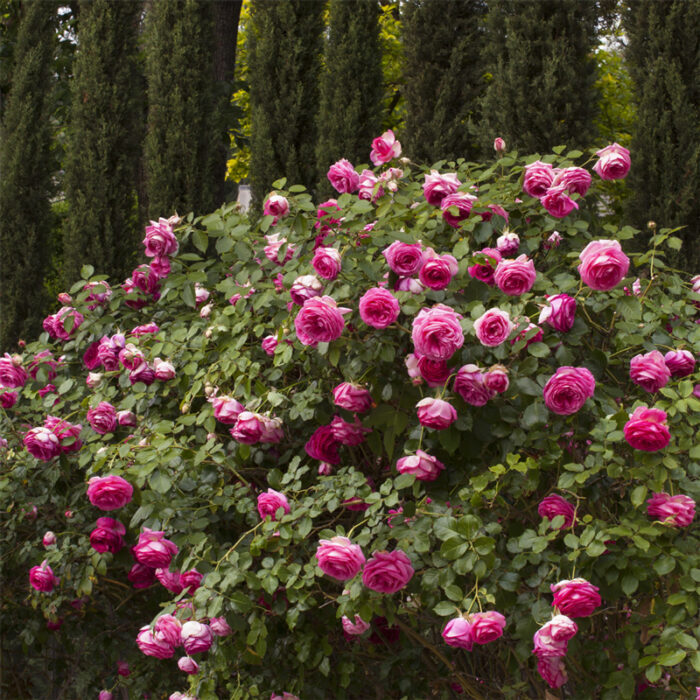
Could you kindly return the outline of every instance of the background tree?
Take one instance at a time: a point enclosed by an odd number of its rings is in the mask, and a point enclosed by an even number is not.
[[[249,55],[251,119],[251,157],[250,176],[255,204],[259,207],[273,181],[285,175],[290,181],[312,187],[316,182],[315,154],[322,44],[324,2],[320,0],[289,0],[285,2],[270,2],[255,0],[252,4]]]
[[[65,188],[69,206],[64,232],[63,271],[66,286],[75,281],[83,264],[90,262],[99,272],[120,277],[132,266],[140,236],[136,184],[144,121],[144,88],[137,57],[137,41],[142,4],[139,0],[126,0],[116,3],[105,0],[84,0],[80,4],[78,36],[79,49],[75,58],[71,108],[65,171]]]
[[[319,189],[330,193],[331,189],[325,174],[329,166],[340,158],[346,158],[355,163],[369,163],[370,140],[379,134],[381,123],[381,106],[383,94],[382,57],[379,39],[379,6],[376,0],[361,0],[351,3],[340,0],[331,0],[329,8],[329,27],[324,55],[325,65],[321,81],[321,103],[319,117],[319,140],[317,150],[317,160],[320,184]]]
[[[598,92],[595,86],[596,70],[593,54],[596,44],[596,25],[598,14],[595,0],[541,0],[537,2],[518,2],[514,0],[494,0],[489,3],[488,25],[489,31],[488,54],[491,76],[484,103],[484,122],[481,132],[484,144],[491,144],[495,136],[502,136],[508,145],[521,151],[544,153],[557,145],[589,147],[594,137],[594,121],[598,107]]]
[[[49,257],[49,242],[52,218],[49,198],[52,191],[51,120],[52,65],[55,43],[55,24],[57,4],[52,2],[28,2],[22,4],[16,44],[14,48],[15,64],[4,114],[0,155],[0,299],[2,306],[0,326],[0,348],[9,348],[20,337],[36,334],[41,329],[41,319],[47,303],[43,280]]]
[[[439,158],[476,158],[479,150],[476,126],[480,119],[479,99],[483,95],[485,66],[483,58],[485,45],[484,20],[486,6],[484,0],[464,0],[460,2],[445,0],[408,0],[403,7],[403,40],[405,60],[404,81],[406,112],[404,151],[410,158],[432,162]]]
[[[700,3],[675,0],[671,2],[659,3],[644,0],[629,4],[625,23],[629,38],[627,60],[634,83],[638,119],[632,142],[633,157],[630,181],[632,192],[628,207],[629,216],[639,228],[644,228],[650,219],[662,226],[687,226],[680,234],[686,243],[679,261],[686,269],[696,272],[700,262],[700,247],[697,242],[700,231],[700,201],[697,194],[700,189]]]

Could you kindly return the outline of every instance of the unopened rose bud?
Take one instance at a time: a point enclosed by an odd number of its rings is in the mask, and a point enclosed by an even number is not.
[[[501,154],[505,151],[506,147],[505,141],[500,137],[496,137],[494,141],[493,147],[497,154]]]
[[[37,507],[35,505],[31,505],[28,509],[24,514],[24,517],[29,520],[36,520],[38,513]]]
[[[70,294],[63,292],[58,294],[58,301],[64,306],[68,306],[72,305],[72,298]]]
[[[14,354],[11,359],[12,360],[12,364],[17,367],[21,367],[22,365],[22,358],[19,354]]]
[[[558,247],[560,243],[562,238],[558,231],[553,231],[547,239],[547,247]]]
[[[26,347],[26,341],[25,341],[21,339],[19,340],[18,341],[18,346],[23,349]]]
[[[73,515],[73,511],[71,510],[66,510],[64,514],[64,516],[68,519],[72,519]]]
[[[325,462],[321,462],[318,467],[318,475],[328,475],[332,474],[333,468],[329,463]]]
[[[50,546],[55,545],[57,540],[55,534],[51,531],[47,531],[44,535],[42,541],[44,547],[47,548]]]
[[[205,338],[210,339],[212,336],[213,332],[211,328],[207,328],[204,333]]]
[[[217,392],[217,388],[210,384],[206,384],[204,388],[205,394],[208,397],[214,396]]]
[[[122,410],[117,412],[117,420],[120,426],[125,427],[136,427],[136,418],[135,414],[131,411],[127,410]]]
[[[102,382],[103,378],[103,374],[98,372],[89,372],[86,380],[86,384],[89,388],[94,389],[98,387]]]
[[[200,317],[203,318],[208,318],[210,315],[213,307],[212,304],[206,304],[201,308],[200,313]]]
[[[183,403],[181,407],[181,413],[183,414],[187,414],[190,410],[190,404],[188,403]]]
[[[217,439],[217,437],[215,433],[208,433],[207,435],[207,439],[208,441],[212,441]]]
[[[647,223],[647,228],[651,230],[652,230],[656,229],[657,225],[655,221],[651,220]]]
[[[632,289],[632,293],[636,296],[640,296],[641,294],[641,282],[639,278],[638,278],[633,282]]]

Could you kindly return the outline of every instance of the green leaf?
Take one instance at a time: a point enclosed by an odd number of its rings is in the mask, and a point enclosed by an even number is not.
[[[433,611],[438,615],[443,617],[450,616],[455,616],[458,612],[457,607],[452,603],[446,601],[442,601],[433,607]]]
[[[662,666],[675,666],[684,660],[687,656],[687,652],[681,649],[677,649],[664,653],[657,658],[657,663]]]
[[[544,425],[548,419],[548,413],[544,405],[538,401],[536,401],[528,406],[524,412],[521,421],[522,427],[528,430],[535,427]]]
[[[90,278],[94,273],[94,266],[87,264],[81,267],[81,277],[86,280]]]
[[[635,507],[639,507],[643,504],[648,492],[647,487],[642,485],[637,487],[631,492],[630,497],[631,502]]]
[[[671,572],[675,567],[675,560],[668,556],[662,556],[655,561],[653,565],[654,570],[660,575],[665,575]]]
[[[198,250],[204,254],[206,253],[208,245],[208,236],[206,232],[198,230],[193,233],[192,239],[195,246]]]
[[[462,556],[468,550],[468,543],[461,539],[455,537],[449,539],[442,544],[440,551],[441,556],[447,560],[452,561]]]
[[[621,587],[624,593],[629,596],[633,594],[637,590],[639,582],[636,576],[632,574],[626,574],[622,579],[621,583]]]
[[[183,287],[182,295],[183,301],[186,305],[192,308],[196,307],[194,288],[192,284],[186,283]]]
[[[170,490],[172,483],[169,477],[160,471],[153,471],[149,477],[148,481],[151,488],[158,493],[165,494]]]

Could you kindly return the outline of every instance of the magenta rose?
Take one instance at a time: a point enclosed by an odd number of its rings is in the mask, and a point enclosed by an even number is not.
[[[400,142],[396,140],[395,136],[392,130],[388,130],[379,137],[375,138],[372,142],[372,148],[370,154],[370,159],[375,166],[379,166],[387,163],[401,155],[401,146]]]
[[[484,376],[484,381],[485,385],[490,391],[498,393],[504,393],[509,388],[509,378],[507,368],[502,365],[494,365],[488,369]]]
[[[63,307],[53,316],[53,335],[57,338],[63,340],[69,340],[78,330],[84,320],[84,316],[74,308],[70,307]]]
[[[340,465],[340,457],[338,451],[339,443],[334,436],[333,431],[330,425],[325,425],[317,428],[305,445],[305,450],[309,456],[322,462],[326,462],[333,465]]]
[[[434,290],[441,290],[448,287],[453,277],[457,274],[459,267],[457,261],[452,255],[445,254],[440,256],[427,257],[419,272],[419,278],[424,286]]]
[[[564,522],[559,529],[569,528],[575,521],[575,510],[574,506],[562,497],[556,494],[551,494],[543,499],[538,506],[538,513],[541,517],[545,517],[552,521],[555,517],[560,515],[564,517]]]
[[[559,415],[570,415],[580,410],[588,399],[593,396],[595,387],[595,380],[591,372],[585,368],[565,366],[557,369],[555,373],[547,382],[543,390],[544,401],[548,409]]]
[[[155,579],[154,569],[139,563],[135,563],[130,570],[127,577],[135,589],[141,589],[149,587],[154,583]]]
[[[436,206],[440,206],[443,199],[447,196],[456,192],[461,183],[455,173],[447,173],[441,174],[436,170],[431,170],[429,174],[426,174],[423,189],[424,195],[429,204]]]
[[[432,360],[426,357],[422,356],[418,358],[418,368],[420,375],[430,387],[443,386],[449,378],[451,371],[445,360]]]
[[[475,252],[473,256],[482,255],[486,257],[488,262],[484,263],[477,262],[468,268],[469,275],[473,278],[477,279],[490,286],[495,286],[495,278],[494,278],[496,266],[501,262],[502,256],[498,249],[491,248],[484,248]]]
[[[347,537],[335,536],[329,540],[321,539],[315,554],[320,569],[327,575],[339,580],[344,581],[351,579],[359,572],[365,562],[365,558],[360,546],[352,543]]]
[[[59,580],[55,577],[51,568],[45,559],[40,566],[35,566],[30,569],[29,576],[29,582],[32,587],[38,591],[43,592],[51,592]]]
[[[446,466],[436,458],[423,451],[418,449],[415,455],[411,455],[403,457],[397,460],[397,471],[402,474],[413,474],[418,480],[425,481],[435,481]]]
[[[397,549],[391,552],[385,551],[376,551],[365,565],[362,575],[363,584],[368,588],[375,591],[388,594],[393,593],[405,587],[414,574],[414,569],[408,556],[401,550]]]
[[[199,673],[199,666],[195,660],[188,656],[182,656],[178,661],[178,668],[189,675],[193,675]]]
[[[530,290],[534,284],[537,274],[532,260],[528,259],[526,255],[521,255],[516,259],[503,259],[498,262],[494,274],[494,280],[499,289],[505,293],[512,296],[518,296]]]
[[[630,362],[630,376],[632,381],[650,393],[654,393],[667,384],[671,376],[671,372],[667,366],[663,355],[659,351],[655,350],[648,353],[634,356]]]
[[[87,495],[92,505],[106,511],[118,509],[122,507],[131,501],[133,493],[133,488],[129,482],[119,476],[113,475],[109,475],[104,477],[91,477],[88,482]]]
[[[595,609],[601,604],[601,598],[598,592],[598,588],[582,578],[576,578],[571,580],[564,580],[550,586],[551,591],[554,595],[553,605],[563,614],[571,618],[590,616]]]
[[[132,549],[132,554],[137,562],[153,569],[169,567],[172,559],[178,552],[178,548],[172,541],[165,539],[164,531],[153,531],[148,528],[144,527],[142,532],[140,533],[138,542]]]
[[[175,255],[178,251],[178,243],[173,231],[171,222],[161,217],[157,222],[151,221],[149,226],[145,227],[146,235],[143,241],[146,256],[160,258]]]
[[[372,406],[372,398],[369,391],[362,386],[349,382],[344,382],[333,388],[333,395],[334,405],[352,412],[361,413],[368,411]]]
[[[555,657],[546,657],[538,656],[537,669],[539,674],[551,688],[558,688],[565,684],[568,680],[565,664],[561,658]]]
[[[297,278],[293,283],[290,289],[290,296],[293,302],[302,307],[307,300],[321,295],[323,290],[323,284],[313,275],[304,275]]]
[[[261,519],[263,520],[269,515],[272,520],[276,520],[276,513],[281,507],[286,515],[291,511],[290,507],[285,495],[268,487],[268,492],[259,494],[257,498],[257,508]]]
[[[379,180],[375,174],[371,171],[366,169],[360,173],[358,196],[361,199],[368,201],[374,201],[384,195],[384,190],[382,186],[377,187]]]
[[[141,382],[148,386],[152,384],[155,380],[155,370],[145,362],[129,372],[129,381],[131,385]]]
[[[122,410],[117,412],[117,420],[119,425],[123,427],[135,427],[137,423],[136,419],[136,415],[131,411],[127,410]]]
[[[265,353],[269,356],[273,356],[278,343],[276,336],[268,335],[261,342],[261,347]]]
[[[464,192],[455,192],[444,197],[440,204],[443,218],[448,224],[454,228],[458,228],[462,221],[466,220],[470,215],[473,206],[477,199],[475,196]]]
[[[119,352],[118,356],[120,363],[127,369],[131,371],[146,361],[143,352],[132,343],[127,343]]]
[[[151,656],[162,659],[170,658],[174,655],[175,647],[162,638],[157,638],[154,633],[148,625],[142,627],[137,635],[136,642],[141,652],[145,655]]]
[[[421,244],[409,244],[399,241],[395,241],[382,252],[391,270],[400,276],[410,277],[417,273],[424,262],[424,253]]]
[[[53,358],[53,354],[48,350],[43,350],[33,356],[27,367],[27,371],[32,378],[36,379],[40,368],[44,367],[46,370],[46,377],[49,382],[56,378],[57,374],[56,370],[61,363],[61,361],[56,362]],[[0,358],[0,363],[2,363],[2,358]]]
[[[621,146],[616,142],[596,152],[600,158],[592,168],[603,180],[623,179],[627,174],[630,168],[631,164],[630,154],[629,150]]]
[[[542,197],[551,186],[555,175],[552,164],[536,161],[524,167],[525,171],[523,185],[523,190],[529,195],[537,198]]]
[[[696,360],[693,354],[687,350],[674,350],[666,353],[664,357],[665,363],[673,377],[683,377],[688,376],[694,372]]]
[[[563,185],[566,191],[585,196],[591,184],[592,179],[590,173],[583,168],[577,167],[567,167],[557,172],[551,186]]]
[[[581,263],[577,268],[583,282],[592,289],[602,291],[609,291],[619,284],[628,272],[630,262],[628,257],[623,253],[619,242],[610,240],[598,240],[590,242],[579,255]]]
[[[502,256],[513,255],[517,253],[520,243],[518,233],[506,231],[496,239],[496,248]]]
[[[155,569],[155,576],[160,583],[168,590],[178,596],[183,590],[180,574],[179,572],[172,572],[167,569],[161,568]]]
[[[264,425],[265,421],[262,415],[248,411],[244,411],[238,415],[235,425],[229,431],[234,440],[241,443],[251,445],[255,444],[261,441],[265,426]]]
[[[339,251],[331,247],[320,247],[315,250],[311,264],[318,275],[324,279],[329,280],[335,280],[341,269],[341,257]]]
[[[453,406],[446,401],[430,397],[426,397],[416,404],[418,418],[421,425],[438,430],[442,430],[448,428],[457,418],[457,413]]]
[[[399,302],[388,290],[378,287],[367,290],[360,299],[359,304],[359,310],[360,316],[366,324],[378,329],[385,329],[396,321],[400,312]]]
[[[59,441],[61,446],[61,450],[64,454],[79,451],[82,446],[79,436],[83,426],[79,424],[73,424],[65,420],[49,415],[45,420],[44,427],[48,428],[55,434]]]
[[[290,209],[288,200],[283,196],[273,192],[270,193],[265,201],[263,211],[263,215],[268,216],[273,216],[272,226],[274,225],[282,218],[286,217],[289,213]]]
[[[525,348],[532,344],[542,341],[543,337],[543,330],[533,323],[528,323],[526,327],[522,330],[510,341],[513,346],[517,341],[525,340]]]
[[[363,427],[356,415],[353,424],[344,420],[339,416],[335,416],[330,425],[332,435],[340,444],[352,446],[358,445],[364,442],[366,433],[370,433],[372,429]]]
[[[204,577],[203,575],[195,569],[191,569],[180,574],[180,582],[184,590],[186,590],[189,595],[193,595],[200,586]]]
[[[574,208],[579,209],[578,204],[567,194],[568,190],[565,184],[552,185],[541,198],[541,203],[550,215],[556,218],[565,218]]]
[[[101,553],[107,552],[116,553],[124,546],[123,535],[127,534],[125,527],[121,522],[109,517],[102,517],[97,519],[97,527],[90,533],[90,543],[93,549]]]
[[[356,636],[362,634],[370,628],[370,624],[364,621],[359,615],[354,615],[354,621],[352,621],[346,616],[342,616],[341,622],[344,632],[348,635]]]
[[[162,360],[161,358],[157,357],[153,360],[153,370],[155,378],[159,381],[167,381],[176,378],[176,371],[174,365],[169,361]]]
[[[356,191],[359,186],[359,174],[354,170],[354,166],[346,159],[341,159],[332,165],[329,170],[327,176],[331,184],[338,193],[351,193]]]
[[[487,644],[501,637],[506,624],[506,619],[502,614],[496,611],[481,612],[475,613],[470,615],[472,641],[477,644]]]
[[[10,356],[9,353],[5,353],[4,357],[0,358],[0,386],[7,388],[18,388],[24,386],[28,378],[27,373],[22,366],[22,360],[18,355]]]
[[[87,419],[94,431],[100,434],[106,434],[115,430],[117,423],[117,413],[115,408],[109,403],[104,401],[99,403],[97,407],[90,408],[87,413]]]
[[[631,415],[623,430],[625,438],[632,448],[650,452],[661,450],[670,443],[670,433],[667,423],[667,414],[663,410],[640,406]]]
[[[229,636],[234,632],[224,617],[215,617],[210,619],[209,625],[211,630],[214,635],[222,637]]]
[[[458,319],[462,317],[447,305],[437,304],[430,309],[424,307],[414,319],[412,327],[412,338],[416,353],[434,360],[447,360],[464,344],[464,334]]]
[[[453,385],[453,390],[468,404],[474,406],[484,406],[495,395],[495,391],[488,388],[485,381],[485,376],[480,368],[473,364],[468,364],[461,367],[456,374]]]
[[[245,411],[245,407],[238,401],[228,396],[219,396],[208,399],[212,403],[214,416],[219,422],[229,425],[235,425],[239,415]]]
[[[484,345],[488,347],[495,347],[502,344],[517,326],[511,321],[509,313],[496,307],[487,311],[474,322],[474,330],[479,341]]]
[[[154,626],[154,634],[155,638],[163,641],[174,648],[180,646],[181,642],[181,637],[182,623],[174,616],[170,614],[162,614],[156,620]]]
[[[549,621],[536,631],[533,637],[534,646],[533,653],[542,658],[563,657],[567,651],[568,641],[577,633],[578,628],[575,622],[565,615],[556,615]]]
[[[315,347],[321,342],[330,342],[340,337],[344,327],[343,315],[351,310],[338,306],[330,296],[323,296],[307,300],[295,318],[295,327],[299,341],[305,345]]]
[[[445,643],[451,646],[464,649],[471,651],[473,647],[472,624],[462,616],[449,620],[442,632],[442,636]]]
[[[538,321],[539,324],[546,323],[559,332],[568,332],[573,326],[575,320],[576,302],[574,298],[566,294],[546,295],[545,297],[549,306],[544,306],[541,310]]]
[[[44,535],[42,539],[42,543],[45,548],[47,548],[56,544],[57,540],[55,533],[51,531],[47,531]]]
[[[61,446],[58,438],[51,429],[44,427],[36,427],[29,430],[24,436],[23,443],[29,453],[37,459],[44,461],[49,461],[61,453]]]
[[[654,493],[651,498],[647,500],[647,511],[648,515],[664,522],[664,524],[676,527],[686,527],[690,525],[694,518],[696,505],[693,499],[689,496],[680,494],[672,496],[664,492],[659,493]]]
[[[287,241],[287,238],[283,237],[278,233],[264,235],[267,243],[263,250],[266,258],[275,264],[282,266],[291,260],[296,250],[295,246]],[[283,258],[280,257],[282,250],[286,245],[286,251]],[[198,304],[204,301],[197,301]]]

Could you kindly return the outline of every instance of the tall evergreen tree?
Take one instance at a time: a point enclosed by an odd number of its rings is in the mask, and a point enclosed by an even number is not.
[[[591,146],[594,135],[593,126],[598,104],[598,95],[595,87],[596,69],[593,55],[596,43],[596,25],[598,14],[595,0],[490,0],[488,17],[489,39],[489,69],[492,75],[484,100],[482,134],[484,144],[492,142],[495,136],[502,136],[509,146],[524,152],[548,152],[554,146],[562,144],[585,147]]]
[[[137,40],[142,4],[139,0],[81,0],[78,33],[79,48],[75,60],[65,180],[69,210],[64,231],[63,268],[65,284],[69,285],[75,281],[83,264],[90,263],[98,273],[120,276],[127,272],[135,259],[140,236],[136,192],[136,182],[144,119],[143,83],[137,59]]]
[[[321,104],[319,118],[319,142],[317,148],[317,160],[320,183],[319,190],[330,192],[330,186],[325,174],[329,166],[340,158],[346,158],[355,164],[359,162],[369,163],[370,141],[379,134],[381,123],[381,105],[383,94],[382,58],[379,40],[379,6],[377,0],[359,0],[349,3],[342,0],[330,0],[329,28],[325,48],[325,66],[321,81]]]
[[[49,259],[49,244],[52,222],[50,202],[52,170],[50,118],[52,103],[52,63],[56,41],[55,26],[57,2],[24,2],[21,7],[22,12],[15,49],[15,64],[4,114],[0,152],[0,303],[0,349],[9,349],[21,337],[31,336],[39,331],[48,300],[44,290],[43,279]]]
[[[259,207],[272,182],[285,175],[291,183],[300,183],[312,188],[317,181],[315,155],[323,25],[324,0],[286,0],[282,2],[270,2],[266,0],[253,0],[250,31],[249,66],[251,117],[251,159],[250,176],[255,205]]]
[[[632,192],[629,202],[628,215],[637,226],[644,229],[649,219],[664,227],[687,226],[679,235],[686,241],[679,262],[691,272],[700,271],[700,196],[700,42],[700,5],[697,1],[675,0],[663,3],[639,0],[630,4],[625,24],[629,39],[627,60],[634,83],[637,106],[637,122],[632,145],[632,167],[629,178]]]
[[[485,43],[484,19],[486,8],[484,0],[406,0],[403,10],[403,40],[405,60],[404,83],[406,114],[405,133],[403,139],[404,152],[415,160],[433,162],[440,158],[478,158],[480,148],[477,127],[480,117],[480,101],[485,85],[485,66],[483,58]]]

